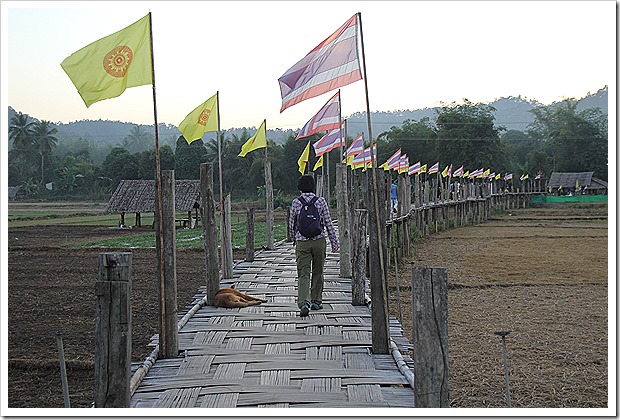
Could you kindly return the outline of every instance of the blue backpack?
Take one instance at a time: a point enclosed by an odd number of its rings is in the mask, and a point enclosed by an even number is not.
[[[308,202],[300,195],[299,199],[302,205],[298,217],[298,230],[303,237],[310,238],[315,237],[322,233],[321,219],[318,210],[315,205],[315,203],[318,199],[317,195]]]

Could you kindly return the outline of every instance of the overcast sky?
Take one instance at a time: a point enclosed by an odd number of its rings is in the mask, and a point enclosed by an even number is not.
[[[482,1],[478,2],[462,1],[375,1],[179,2],[2,2],[2,103],[37,118],[63,123],[84,119],[104,119],[153,124],[152,86],[132,87],[119,97],[99,102],[87,109],[60,64],[67,56],[94,41],[119,30],[152,12],[158,121],[176,125],[193,109],[219,90],[222,128],[256,127],[266,118],[268,128],[298,129],[332,96],[331,92],[303,102],[280,113],[281,98],[277,78],[354,14],[361,11],[370,107],[373,112],[424,108],[466,99],[476,102],[489,102],[501,97],[520,95],[547,104],[568,97],[582,97],[609,84],[611,105],[615,104],[616,52],[616,1]],[[363,80],[342,88],[343,117],[366,109]]]

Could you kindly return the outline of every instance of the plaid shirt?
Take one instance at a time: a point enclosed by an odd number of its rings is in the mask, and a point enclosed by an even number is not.
[[[338,239],[331,218],[328,206],[326,201],[323,197],[319,197],[315,204],[321,218],[322,227],[327,230],[328,236],[333,249],[334,245],[339,245]],[[294,232],[294,241],[314,240],[324,237],[324,232],[312,238],[307,238],[300,234],[297,228],[297,222],[299,213],[302,207],[301,201],[296,197],[292,202],[289,219],[289,226],[290,232]],[[313,193],[302,193],[302,197],[308,202],[316,195]]]

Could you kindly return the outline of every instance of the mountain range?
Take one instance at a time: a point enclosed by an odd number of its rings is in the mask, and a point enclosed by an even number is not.
[[[59,139],[66,138],[89,138],[97,141],[102,145],[106,144],[113,145],[120,144],[136,124],[128,122],[101,120],[82,120],[65,124],[57,124]],[[509,130],[515,130],[524,131],[530,123],[534,122],[534,116],[530,111],[535,108],[546,106],[537,101],[519,96],[499,98],[488,104],[497,110],[494,113],[496,126],[501,126]],[[374,137],[394,126],[400,126],[405,120],[418,121],[425,117],[433,121],[440,107],[412,110],[382,111],[371,112],[372,129]],[[568,99],[577,103],[577,111],[591,108],[600,108],[604,114],[608,114],[608,87],[606,86],[594,93],[590,93],[581,99]],[[367,131],[367,123],[366,112],[359,112],[347,117],[347,132],[349,136],[356,137],[359,133]],[[160,123],[159,128],[160,142],[174,145],[180,134],[175,125]],[[296,135],[298,130],[267,129],[267,137],[279,144],[283,144],[291,134]],[[250,135],[257,131],[255,126],[226,129],[226,136],[234,134],[240,137],[246,128]],[[17,111],[9,106],[9,121]],[[154,132],[153,126],[141,125],[146,131]],[[556,102],[548,106],[556,106],[562,102]],[[20,111],[27,114],[26,110]]]

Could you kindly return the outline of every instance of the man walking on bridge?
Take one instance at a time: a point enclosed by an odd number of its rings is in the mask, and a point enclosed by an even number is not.
[[[338,239],[331,218],[327,202],[323,197],[315,196],[315,181],[313,175],[302,175],[298,182],[298,189],[302,194],[292,201],[289,220],[289,227],[295,248],[298,282],[298,306],[300,310],[300,316],[304,317],[308,315],[310,309],[315,310],[322,309],[322,294],[324,281],[323,272],[326,254],[326,239],[324,235],[325,228],[331,244],[332,252],[337,252],[339,247]]]

